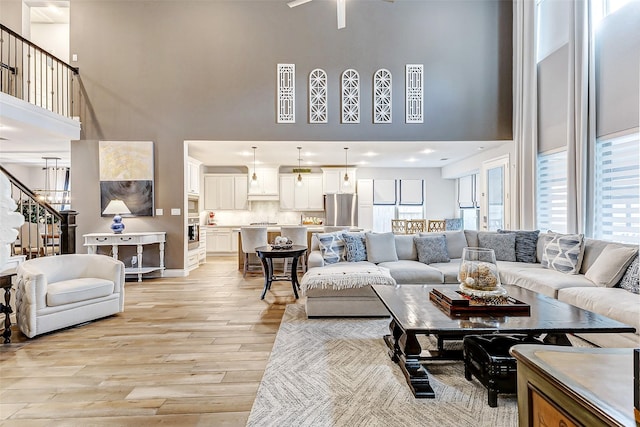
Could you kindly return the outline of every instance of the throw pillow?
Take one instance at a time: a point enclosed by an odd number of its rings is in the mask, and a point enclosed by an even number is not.
[[[593,282],[598,286],[603,287],[612,287],[616,285],[625,272],[628,266],[636,255],[638,251],[637,248],[624,246],[615,244],[608,244],[602,251],[598,257],[585,273],[585,277]]]
[[[447,246],[448,256],[453,259],[462,258],[462,253],[464,248],[467,247],[467,242],[464,231],[460,230],[461,231],[445,231],[446,242]]]
[[[367,257],[368,261],[375,263],[395,261],[399,261],[396,250],[394,234],[390,232],[386,233],[373,233],[369,232],[365,234]]]
[[[539,230],[529,231],[517,230],[519,231],[501,230],[499,228],[498,233],[515,233],[516,237],[515,242],[515,253],[517,262],[536,263],[536,253]]]
[[[321,253],[325,263],[331,264],[346,260],[345,259],[344,255],[345,251],[345,243],[342,237],[343,233],[341,230],[336,232],[326,233],[318,233],[317,236]]]
[[[640,275],[639,260],[639,256],[636,256],[627,269],[620,283],[620,287],[629,291],[636,294],[640,294]]]
[[[445,230],[447,231],[462,230],[463,228],[463,222],[462,218],[448,218],[450,219],[445,219]]]
[[[489,249],[493,249],[495,254],[496,260],[503,261],[509,261],[516,262],[515,247],[515,241],[516,237],[515,233],[503,233],[503,234],[491,232],[479,232],[478,235],[479,247]]]
[[[343,233],[343,239],[345,243],[345,255],[346,261],[350,262],[367,261],[367,256],[365,242],[365,238],[364,233]]]
[[[413,237],[418,255],[418,261],[427,264],[441,262],[450,262],[450,260],[447,249],[446,238],[444,234],[436,234],[432,233],[429,235],[417,236]]]
[[[547,238],[549,239],[544,248],[541,263],[542,267],[562,272],[568,274],[578,274],[582,262],[584,234],[554,234],[548,233]]]

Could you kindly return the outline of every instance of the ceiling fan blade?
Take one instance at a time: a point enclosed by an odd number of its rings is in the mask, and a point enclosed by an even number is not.
[[[337,2],[337,29],[341,29],[346,27],[346,0],[336,0]]]
[[[287,5],[291,8],[307,3],[311,1],[312,0],[294,0],[287,3]]]

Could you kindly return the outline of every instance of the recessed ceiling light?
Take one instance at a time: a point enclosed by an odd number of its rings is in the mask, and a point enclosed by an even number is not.
[[[369,151],[363,154],[363,155],[367,157],[373,157],[378,155],[380,154],[375,152]]]
[[[430,148],[426,148],[428,149],[424,149],[421,153],[426,154],[430,154],[434,152],[436,150],[434,150]]]
[[[418,160],[417,158],[413,157],[410,158],[405,161],[409,162],[414,163],[412,162],[417,162]]]
[[[480,146],[479,145],[478,150],[484,150],[485,147],[484,146]]]

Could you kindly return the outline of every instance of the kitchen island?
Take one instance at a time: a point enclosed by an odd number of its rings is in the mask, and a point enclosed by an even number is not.
[[[240,226],[233,226],[232,231],[238,233],[238,250],[237,254],[238,258],[238,269],[242,271],[244,268],[244,254],[242,251],[241,236],[239,232],[240,230]],[[275,237],[280,236],[281,230],[281,226],[286,226],[286,223],[281,225],[271,225],[267,226],[267,234],[268,242],[270,243],[274,241]],[[324,232],[324,226],[311,224],[309,225],[303,225],[307,227],[307,247],[311,247],[311,238],[314,233],[320,233]],[[351,227],[349,231],[362,231],[362,229],[355,227]]]

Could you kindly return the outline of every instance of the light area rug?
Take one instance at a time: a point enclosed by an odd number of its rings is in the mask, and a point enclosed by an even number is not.
[[[497,408],[488,407],[486,390],[477,380],[467,381],[464,377],[464,367],[461,361],[429,362],[430,381],[436,395],[435,399],[416,399],[411,392],[400,369],[388,356],[388,349],[382,338],[388,331],[389,319],[357,319],[341,318],[307,319],[303,305],[289,304],[286,309],[272,352],[248,420],[247,426],[368,426],[456,426],[517,426],[517,401],[515,395],[499,395]]]

